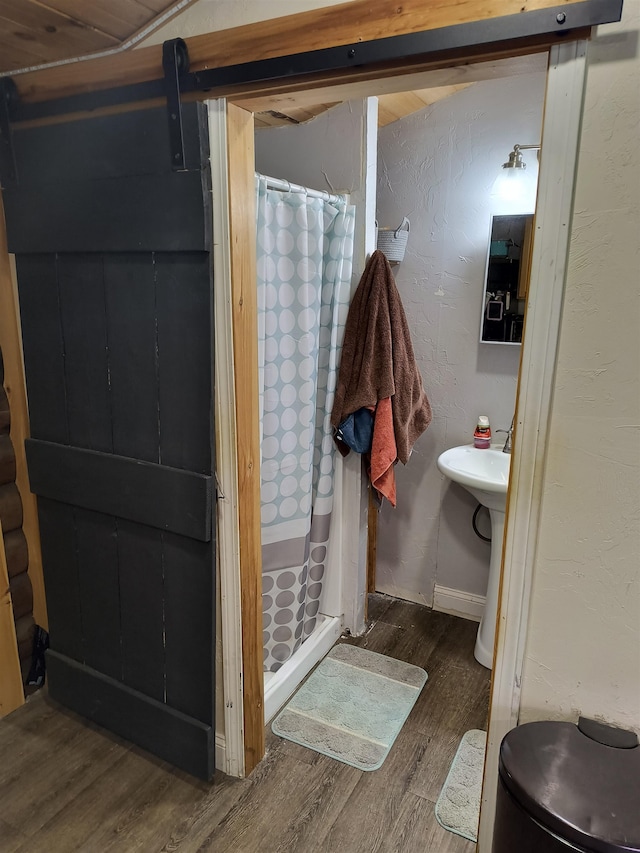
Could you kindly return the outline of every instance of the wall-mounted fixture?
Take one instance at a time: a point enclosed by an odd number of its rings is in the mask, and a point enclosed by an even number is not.
[[[508,212],[524,214],[533,213],[535,209],[537,188],[537,163],[533,164],[528,169],[522,151],[527,150],[540,150],[540,144],[515,144],[493,185],[491,196],[496,200],[496,204],[504,208],[508,208]]]
[[[528,214],[492,216],[486,267],[480,337],[480,343],[521,344],[530,274],[533,230],[533,215]]]
[[[399,263],[403,260],[410,230],[410,222],[408,218],[404,217],[400,225],[395,228],[379,228],[376,220],[376,235],[377,249],[383,253],[391,264]]]

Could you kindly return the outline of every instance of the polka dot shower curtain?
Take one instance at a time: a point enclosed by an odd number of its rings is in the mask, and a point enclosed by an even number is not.
[[[354,209],[343,200],[333,203],[297,193],[268,189],[266,178],[258,177],[258,230],[257,239],[260,409],[261,421],[261,501],[263,577],[264,670],[277,671],[313,631],[322,602],[322,593],[331,529],[335,461],[330,419],[339,362],[339,350],[347,314],[352,270]]]

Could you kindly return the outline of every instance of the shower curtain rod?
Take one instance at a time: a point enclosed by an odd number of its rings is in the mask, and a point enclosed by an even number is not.
[[[256,173],[256,177],[261,177],[266,179],[268,187],[271,189],[307,195],[312,198],[319,198],[333,204],[346,201],[346,196],[342,195],[332,194],[325,191],[316,190],[292,183],[286,180],[263,175]]]

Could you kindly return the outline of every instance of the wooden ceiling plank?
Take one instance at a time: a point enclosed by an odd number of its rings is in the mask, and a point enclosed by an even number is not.
[[[323,103],[319,103],[315,105],[307,107],[297,107],[289,110],[287,114],[291,116],[295,121],[302,123],[310,120],[332,108],[337,104],[333,103],[327,104]]]
[[[406,92],[394,94],[383,95],[378,98],[378,123],[380,127],[393,122],[407,115],[423,109],[425,105],[423,101],[412,92]]]
[[[23,59],[20,61],[40,64],[50,61],[58,56],[60,51],[48,43],[44,43],[33,37],[32,32],[18,26],[0,15],[0,29],[2,41],[4,45],[23,56],[31,56],[30,60]],[[0,60],[0,66],[5,70],[13,70],[14,65],[5,67],[6,58],[4,52]]]
[[[457,93],[473,85],[473,83],[464,83],[460,84],[432,88],[416,91],[415,95],[423,102],[424,106],[429,106],[441,100],[448,98]]]
[[[380,128],[426,108],[437,102],[447,98],[466,88],[473,85],[473,82],[455,85],[424,89],[409,93],[385,95],[379,98],[378,117],[378,124]]]
[[[41,57],[31,52],[25,47],[20,44],[16,44],[15,40],[7,41],[0,31],[0,73],[36,64],[42,61]]]
[[[137,3],[126,0],[107,0],[107,2],[96,2],[88,3],[84,0],[41,0],[43,6],[47,6],[123,41],[147,24],[153,17],[148,10]]]
[[[1,24],[5,37],[11,38],[24,49],[19,52],[4,49],[0,55],[0,72],[9,72],[36,65],[73,58],[100,50],[119,46],[123,38],[129,38],[153,20],[154,14],[133,0],[98,0],[90,5],[83,0],[5,0],[0,5],[5,22]],[[41,22],[50,27],[56,27],[56,16],[60,16],[57,21],[63,20],[67,23],[55,33],[45,33],[45,43],[41,44],[41,31],[35,27]],[[122,20],[115,15],[119,11],[127,15],[127,20]],[[18,24],[29,24],[30,29],[24,32]],[[96,42],[102,36],[101,44]]]
[[[329,104],[317,104],[312,107],[291,109],[286,114],[275,110],[267,110],[263,112],[255,114],[256,123],[256,127],[278,127],[289,126],[308,122],[337,105],[334,102]]]
[[[254,115],[254,126],[258,129],[277,127],[290,126],[295,123],[288,120],[287,117],[280,113],[273,114],[268,111]]]
[[[110,57],[99,57],[53,68],[32,71],[14,76],[14,80],[21,96],[25,101],[38,101],[106,88],[151,80],[161,77],[162,59],[162,46],[152,46],[131,51],[127,51]]]
[[[6,32],[12,32],[16,38],[38,44],[47,49],[48,56],[59,47],[68,56],[76,55],[80,52],[88,52],[118,46],[119,40],[85,25],[67,16],[28,0],[0,0],[0,16],[6,23]]]
[[[38,0],[0,0],[0,14],[8,20],[19,26],[45,36],[59,33],[67,33],[79,40],[96,35],[107,36],[96,32],[95,28],[86,25],[69,15],[65,14]],[[112,41],[116,41],[113,37],[109,37]]]
[[[317,107],[305,108],[301,108],[295,111],[294,115],[302,117],[307,115],[309,119],[314,117],[323,112],[331,109],[339,104],[339,102],[333,102],[331,103],[325,103],[317,105]]]
[[[302,123],[292,117],[279,113],[266,112],[261,114],[261,116],[265,126],[272,127],[287,127],[296,126]]]
[[[77,48],[62,47],[54,42],[44,44],[38,41],[26,40],[20,37],[12,36],[11,44],[18,48],[25,44],[17,65],[8,63],[8,57],[3,53],[0,59],[0,72],[13,72],[26,67],[31,67],[61,60],[71,58],[77,53]],[[0,16],[0,29],[7,24]],[[13,29],[23,35],[25,31]]]

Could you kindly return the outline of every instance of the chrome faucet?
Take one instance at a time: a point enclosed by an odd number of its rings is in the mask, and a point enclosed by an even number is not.
[[[496,433],[506,433],[506,438],[505,443],[503,447],[502,452],[510,454],[512,447],[512,437],[514,426],[515,414],[512,420],[511,425],[508,430],[504,430],[500,429],[496,430]]]

